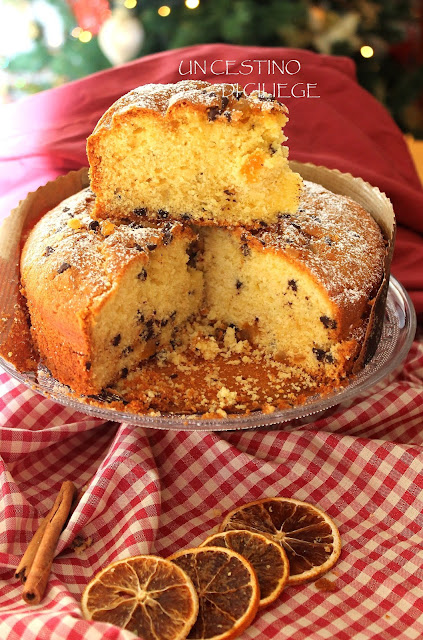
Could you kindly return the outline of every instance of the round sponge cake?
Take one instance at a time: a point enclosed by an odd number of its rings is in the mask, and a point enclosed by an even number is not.
[[[167,221],[148,226],[146,222],[93,220],[91,216],[95,198],[89,188],[66,200],[40,220],[31,233],[24,247],[21,262],[21,276],[32,324],[32,333],[42,360],[56,378],[81,394],[93,394],[123,378],[159,350],[171,351],[179,344],[182,330],[194,320],[210,327],[233,327],[241,340],[247,339],[267,357],[302,369],[316,380],[332,379],[334,387],[349,373],[361,349],[369,323],[373,301],[384,275],[385,241],[377,224],[363,208],[347,197],[336,195],[318,185],[305,181],[299,208],[293,213],[282,213],[276,224],[255,229],[241,227],[192,227],[185,223]]]

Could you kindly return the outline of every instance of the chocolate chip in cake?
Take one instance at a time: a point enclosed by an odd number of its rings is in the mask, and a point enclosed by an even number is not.
[[[214,92],[210,92],[209,95],[211,97],[216,97],[217,94]]]
[[[88,361],[85,364],[86,369],[88,372],[91,368],[91,363],[92,362]]]
[[[208,109],[208,120],[211,122],[216,120],[216,119],[220,114],[220,108],[216,106],[215,106]]]
[[[226,195],[231,196],[235,195],[236,194],[232,191],[228,189],[225,189],[224,192]]]
[[[142,281],[145,281],[147,278],[147,273],[145,269],[143,268],[139,274],[137,276],[138,279]]]
[[[196,268],[197,264],[198,254],[200,248],[199,243],[197,240],[193,240],[188,246],[186,250],[186,252],[189,257],[187,264],[187,266],[192,268]]]
[[[236,89],[232,94],[234,98],[238,100],[242,97],[244,96],[244,94],[243,90],[240,90]]]
[[[317,348],[313,347],[312,350],[316,358],[319,362],[323,362],[325,358],[325,351],[322,349]]]
[[[275,149],[272,145],[271,143],[269,146],[269,151],[270,155],[274,155],[276,153],[277,149]]]
[[[158,217],[162,219],[167,219],[169,215],[169,212],[165,210],[161,209],[160,208],[157,212]]]
[[[132,346],[130,345],[129,345],[122,350],[122,355],[125,356],[126,356],[134,350]]]
[[[351,235],[356,238],[360,238],[360,234],[357,234],[359,233],[353,231]]]
[[[174,379],[178,377],[178,374],[177,373],[173,373],[169,375],[170,379]]]
[[[150,244],[147,244],[147,247],[149,251],[153,251],[154,250],[157,248],[157,244],[152,243],[148,243]]]
[[[325,243],[329,246],[332,246],[333,243],[331,238],[327,236],[327,237],[324,238]]]
[[[146,342],[152,339],[155,335],[154,329],[155,328],[151,327],[149,328],[148,328],[141,333],[140,336]]]
[[[320,320],[323,324],[325,328],[330,329],[335,329],[337,328],[337,324],[336,320],[334,320],[326,316],[322,316],[321,315]]]
[[[144,251],[143,247],[137,243],[134,246],[135,249],[140,252]]]
[[[141,311],[139,310],[137,310],[136,318],[137,324],[140,324],[144,323],[145,318]]]
[[[174,311],[169,315],[171,316],[169,316],[172,321],[175,319],[177,312],[176,310]]]
[[[259,224],[260,226],[264,228],[268,226],[268,225],[265,221],[261,220],[260,219]]]
[[[319,362],[325,362],[331,364],[334,362],[333,356],[327,351],[323,350],[324,349],[314,348],[313,346],[312,350],[316,358]]]
[[[44,252],[44,256],[48,256],[52,253],[54,252],[54,248],[50,246],[47,246]]]
[[[88,229],[94,232],[98,231],[98,230],[100,226],[99,222],[96,220],[94,220],[90,222],[88,226]]]
[[[191,218],[190,214],[186,213],[185,213],[181,215],[181,219],[185,221],[187,221],[191,219]]]
[[[103,389],[100,394],[96,395],[89,395],[88,397],[99,400],[100,401],[109,403],[114,402],[120,402],[124,405],[128,405],[128,401],[124,399],[120,396],[107,390]]]
[[[296,280],[292,279],[291,278],[288,282],[288,288],[292,289],[295,292],[297,292],[298,288]]]
[[[166,231],[163,236],[163,245],[167,246],[168,245],[172,242],[173,238],[173,236],[171,232],[170,231]]]
[[[296,222],[290,222],[290,225],[297,229],[297,230],[301,230],[301,225]]]
[[[228,122],[231,122],[232,118],[231,113],[229,111],[225,111],[223,115],[224,115],[225,119],[226,118]]]
[[[112,340],[112,345],[114,346],[118,346],[120,344],[121,340],[121,334],[117,334]]]
[[[165,327],[168,323],[168,318],[163,318],[160,323],[161,327]]]
[[[124,379],[128,376],[129,370],[128,372],[128,367],[127,369],[126,367],[122,369],[121,374],[121,378]]]
[[[71,268],[71,266],[70,264],[65,262],[58,268],[57,272],[60,274],[67,270],[67,269]]]
[[[154,320],[152,317],[151,319],[150,319],[146,322],[146,326],[147,328],[151,328],[153,326]]]
[[[70,207],[64,206],[66,207],[63,207],[62,211],[64,212],[68,212],[70,211]]]
[[[239,290],[243,285],[243,284],[240,280],[236,280],[236,285],[235,285],[237,290]]]
[[[244,243],[246,244],[242,244],[240,248],[241,248],[241,251],[245,257],[247,257],[251,255],[251,250],[248,245],[248,244]]]
[[[287,219],[291,218],[291,214],[287,213],[280,213],[276,216],[280,219]]]
[[[221,101],[221,107],[213,106],[208,109],[208,120],[213,121],[226,110],[230,99],[226,96],[222,96]],[[231,119],[231,115],[229,112],[224,114],[228,121],[232,120]],[[215,94],[212,95],[215,97]],[[211,95],[213,94],[208,94]]]
[[[258,99],[261,101],[275,101],[275,97],[271,94],[267,95],[258,95]]]
[[[142,217],[146,216],[147,212],[147,209],[145,208],[137,208],[133,210],[133,213],[138,216]]]
[[[132,222],[129,223],[129,228],[134,229],[139,229],[144,228],[143,225],[132,221]]]

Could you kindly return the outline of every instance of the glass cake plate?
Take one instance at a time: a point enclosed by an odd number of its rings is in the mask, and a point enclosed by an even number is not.
[[[18,372],[7,362],[0,357],[0,364],[7,373],[40,394],[78,411],[104,419],[147,427],[174,430],[184,430],[215,431],[267,427],[299,419],[303,423],[312,421],[332,408],[344,403],[350,403],[355,398],[362,396],[396,369],[406,357],[413,341],[416,328],[416,317],[413,305],[405,289],[395,278],[391,276],[388,293],[382,336],[375,355],[362,371],[349,380],[348,384],[341,389],[324,396],[315,395],[309,398],[305,404],[267,414],[260,412],[254,412],[249,415],[233,415],[223,419],[201,419],[199,415],[183,416],[163,414],[159,416],[142,415],[114,409],[107,406],[101,407],[86,404],[81,397],[70,393],[68,388],[62,385],[44,371],[40,370],[37,375],[33,373],[23,374]]]

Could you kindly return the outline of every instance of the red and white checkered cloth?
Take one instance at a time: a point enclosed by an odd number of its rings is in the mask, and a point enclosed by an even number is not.
[[[83,621],[79,605],[81,593],[95,572],[116,559],[149,552],[166,556],[181,548],[198,545],[221,522],[223,514],[234,506],[266,496],[282,495],[316,503],[334,519],[340,530],[344,548],[338,565],[327,575],[337,589],[332,592],[319,591],[314,584],[287,588],[278,601],[260,613],[241,638],[258,639],[415,639],[423,635],[423,341],[415,341],[404,366],[370,393],[310,424],[289,424],[280,429],[212,433],[164,431],[110,423],[76,413],[34,393],[4,373],[0,373],[0,522],[0,639],[5,640],[76,640],[129,639],[134,635],[107,624]],[[46,594],[40,606],[28,607],[21,599],[21,588],[13,573],[32,535],[65,479],[70,479],[79,487],[88,484],[87,490],[60,539]],[[92,537],[92,545],[78,556],[68,548],[75,536]]]

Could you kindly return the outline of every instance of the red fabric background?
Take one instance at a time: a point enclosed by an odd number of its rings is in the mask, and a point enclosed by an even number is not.
[[[291,158],[321,164],[360,176],[387,193],[394,205],[399,225],[393,268],[393,273],[409,291],[418,312],[423,312],[423,191],[401,132],[383,107],[356,83],[353,63],[349,59],[329,57],[294,49],[243,47],[228,45],[200,45],[145,57],[116,69],[108,70],[58,88],[32,96],[18,103],[1,107],[0,115],[0,217],[4,217],[28,192],[63,173],[86,165],[85,140],[104,111],[121,95],[136,86],[151,82],[173,82],[191,77],[179,75],[179,62],[190,60],[207,61],[208,74],[197,73],[194,77],[214,82],[225,81],[242,84],[264,82],[266,90],[271,90],[273,82],[293,84],[299,82],[318,83],[313,91],[319,98],[291,98],[284,101],[290,109],[290,121],[286,129]],[[210,71],[210,63],[215,59],[235,61],[231,66],[231,71],[238,71],[243,60],[299,60],[301,64],[300,73],[292,75],[258,73],[257,62],[251,75],[214,75]]]

